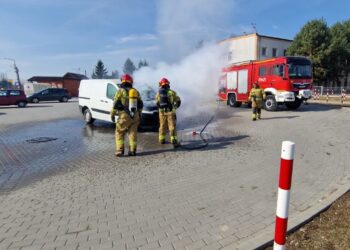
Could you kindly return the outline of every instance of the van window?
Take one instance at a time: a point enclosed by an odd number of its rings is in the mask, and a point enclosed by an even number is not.
[[[108,82],[107,88],[107,92],[106,94],[107,98],[112,99],[113,101],[116,92],[117,90],[117,88],[113,85],[109,83]]]
[[[48,95],[49,94],[49,90],[48,89],[41,92],[43,93],[40,94],[44,95]]]
[[[259,76],[266,76],[266,67],[260,67],[259,70]]]

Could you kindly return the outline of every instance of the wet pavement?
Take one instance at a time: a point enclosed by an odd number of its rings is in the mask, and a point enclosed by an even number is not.
[[[22,111],[15,109],[1,109],[0,119],[7,117],[6,126],[0,126],[0,249],[174,249],[252,249],[272,239],[275,215],[276,196],[281,140],[292,140],[296,143],[289,225],[295,226],[326,206],[349,188],[350,177],[348,131],[349,109],[332,108],[321,106],[304,106],[298,111],[263,112],[263,119],[254,123],[250,119],[250,110],[242,108],[234,109],[224,106],[197,112],[195,117],[184,116],[179,111],[179,139],[185,147],[174,150],[171,144],[159,145],[157,133],[150,131],[139,132],[138,147],[138,156],[118,158],[114,157],[114,124],[98,122],[93,126],[86,125],[77,111],[75,102],[63,106],[59,103],[28,110],[19,118],[15,115]],[[196,150],[187,150],[185,146],[194,147],[203,145],[203,141],[193,131],[199,132],[215,112],[215,117],[202,134],[209,143],[207,147]],[[36,117],[37,121],[33,122],[32,117]],[[55,111],[58,115],[50,116]]]
[[[87,124],[81,119],[66,119],[46,122],[34,123],[30,123],[23,125],[14,125],[1,134],[0,143],[0,192],[7,192],[16,188],[26,185],[43,177],[63,171],[72,167],[68,164],[74,160],[78,160],[87,156],[104,152],[114,152],[114,132],[115,124],[97,121],[92,125]],[[204,140],[215,141],[211,133],[203,131],[200,138],[200,132],[205,124],[211,121],[211,116],[206,114],[201,114],[200,116],[194,117],[182,117],[178,127],[178,134],[179,140],[183,146],[176,150],[192,150],[201,148],[207,145]],[[140,155],[149,155],[173,150],[172,144],[159,145],[158,140],[158,135],[154,128],[149,128],[141,131],[138,135],[138,150]]]

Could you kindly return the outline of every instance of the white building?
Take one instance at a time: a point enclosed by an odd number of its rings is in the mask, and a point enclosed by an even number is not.
[[[246,61],[255,60],[261,60],[274,57],[278,57],[286,55],[286,51],[293,41],[291,40],[261,35],[257,33],[253,33],[248,35],[233,37],[220,41],[219,44],[223,46],[227,46],[227,52],[226,56],[228,64],[232,64]]]

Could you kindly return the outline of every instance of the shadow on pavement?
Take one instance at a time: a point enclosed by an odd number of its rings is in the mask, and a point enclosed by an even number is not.
[[[4,113],[0,112],[0,115],[4,115],[8,113]]]
[[[206,151],[219,150],[225,148],[229,145],[233,144],[236,140],[237,141],[250,137],[247,135],[238,135],[240,136],[223,137],[213,138],[208,140],[208,146],[198,149],[189,149],[192,148],[196,148],[201,146],[202,145],[204,146],[205,143],[201,141],[188,141],[182,142],[184,147],[180,146],[176,149],[172,148],[168,148],[170,147],[165,145],[163,146],[167,148],[162,149],[158,148],[159,149],[153,150],[140,152],[136,155],[140,156],[144,156],[158,154],[177,151],[185,152],[186,151]]]
[[[296,118],[301,116],[276,116],[278,117],[273,117],[263,118],[260,120],[267,120],[282,119],[291,119]]]
[[[22,109],[24,110],[28,108],[33,108],[48,107],[54,107],[50,105],[45,105],[37,106],[27,105],[27,106],[23,108],[19,108],[18,106],[12,106],[4,107],[0,107],[0,111],[2,109]]]
[[[36,105],[38,105],[48,103],[58,103],[56,104],[63,103],[61,104],[70,103],[77,103],[78,101],[79,100],[75,100],[66,102],[54,101],[39,101],[39,103],[28,102],[31,104]]]
[[[292,111],[295,112],[320,112],[332,110],[340,109],[343,107],[336,105],[318,104],[310,103],[309,104],[301,106],[299,109]]]

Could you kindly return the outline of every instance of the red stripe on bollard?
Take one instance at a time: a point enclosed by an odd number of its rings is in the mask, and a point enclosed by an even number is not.
[[[274,238],[276,243],[280,245],[284,245],[286,241],[286,237],[287,225],[288,219],[278,218],[280,217],[276,216],[275,232],[275,236]]]
[[[289,160],[281,159],[280,166],[279,186],[279,187],[283,189],[288,190],[291,188],[291,183],[293,167],[293,160]]]
[[[275,226],[274,249],[277,250],[281,249],[285,249],[285,240],[287,231],[288,217],[289,200],[291,183],[292,177],[293,164],[295,144],[294,142],[287,141],[283,141],[282,145],[280,166],[279,183],[278,195],[277,199],[276,220]]]

